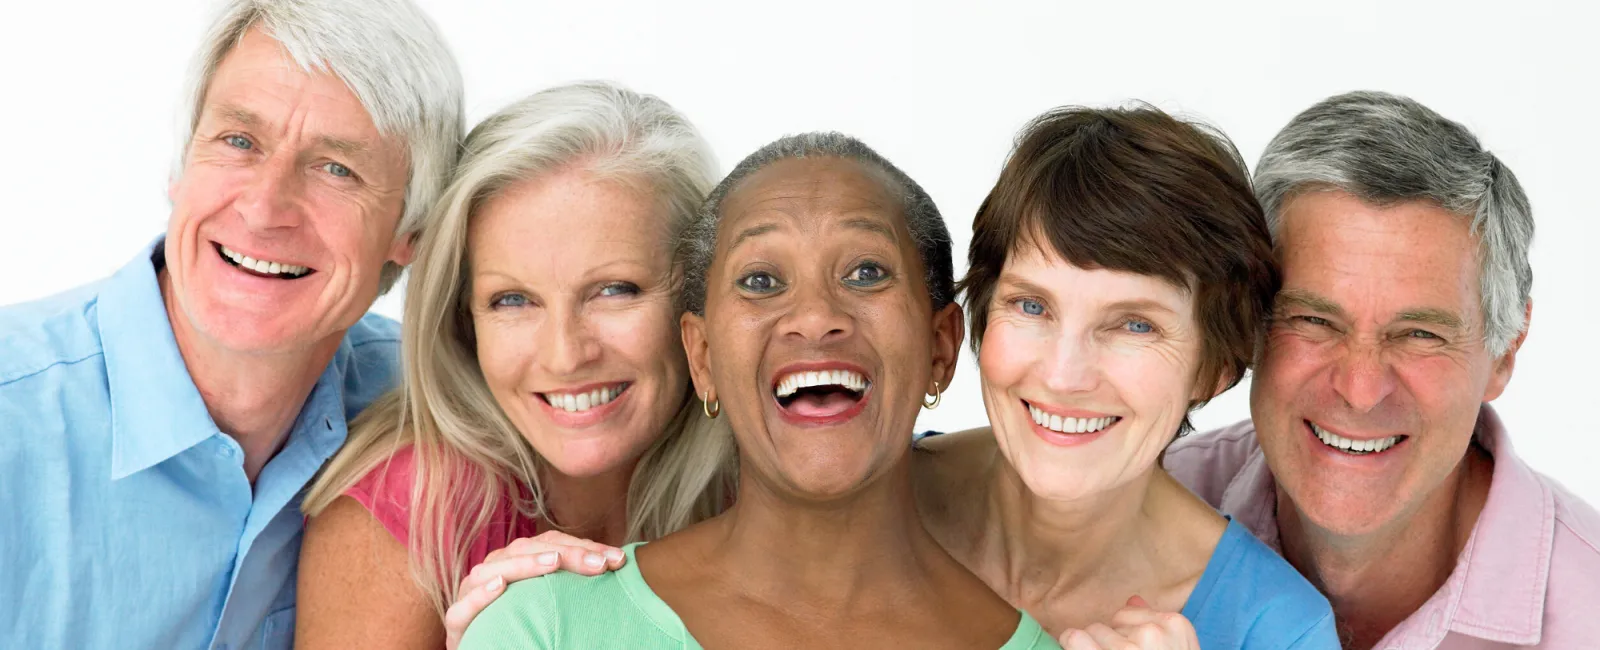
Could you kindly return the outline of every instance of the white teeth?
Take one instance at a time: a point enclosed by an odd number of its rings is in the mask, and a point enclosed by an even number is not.
[[[1029,409],[1030,415],[1035,423],[1056,432],[1067,433],[1085,433],[1096,432],[1109,426],[1120,419],[1116,417],[1086,418],[1063,417],[1058,415],[1050,414],[1030,405]]]
[[[581,412],[602,406],[616,399],[625,390],[625,383],[607,388],[596,389],[588,392],[571,394],[544,393],[543,397],[547,403],[556,408],[571,412]]]
[[[800,389],[819,386],[841,386],[857,393],[864,391],[868,385],[867,380],[858,373],[847,370],[833,370],[829,371],[810,371],[793,373],[780,378],[774,394],[781,398],[791,396]]]
[[[1325,430],[1315,424],[1311,424],[1313,431],[1324,444],[1353,454],[1364,454],[1384,451],[1392,447],[1400,441],[1405,436],[1393,436],[1385,438],[1365,440],[1356,440],[1343,437]]]
[[[285,274],[296,277],[304,275],[310,270],[308,267],[256,259],[242,255],[222,245],[221,249],[224,255],[240,266],[264,274],[278,275]]]

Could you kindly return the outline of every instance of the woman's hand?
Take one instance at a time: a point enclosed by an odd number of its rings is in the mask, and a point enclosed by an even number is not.
[[[444,618],[447,650],[455,650],[468,626],[478,614],[498,597],[509,582],[545,575],[560,570],[588,575],[596,575],[621,568],[626,557],[620,549],[578,538],[556,531],[548,531],[531,538],[519,538],[504,548],[492,552],[463,579],[458,590],[458,600],[449,607]]]
[[[1096,623],[1083,630],[1069,629],[1058,639],[1065,650],[1201,650],[1194,628],[1189,620],[1180,614],[1171,612],[1159,612],[1151,608],[1148,603],[1136,595],[1131,598],[1123,608],[1114,614],[1109,624]]]

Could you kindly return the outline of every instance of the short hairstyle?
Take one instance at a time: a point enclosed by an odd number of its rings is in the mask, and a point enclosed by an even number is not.
[[[1279,229],[1284,203],[1301,192],[1336,189],[1378,206],[1414,200],[1428,201],[1469,219],[1472,232],[1479,237],[1480,291],[1486,347],[1495,357],[1504,353],[1526,326],[1526,306],[1531,299],[1532,271],[1527,257],[1535,229],[1530,204],[1515,175],[1466,128],[1409,98],[1380,92],[1358,91],[1327,98],[1294,117],[1269,143],[1255,172],[1257,192],[1275,236]]]
[[[911,238],[919,253],[925,272],[924,278],[935,312],[951,303],[955,295],[951,237],[935,203],[925,190],[901,170],[859,140],[837,132],[813,132],[783,137],[762,147],[742,160],[712,191],[699,211],[694,223],[685,230],[677,245],[677,256],[686,264],[682,296],[684,310],[703,315],[706,301],[707,277],[715,249],[717,228],[721,218],[722,203],[745,179],[775,162],[793,158],[833,157],[856,161],[882,173],[890,191],[902,200],[904,216]]]
[[[1033,245],[1081,268],[1114,270],[1161,278],[1192,293],[1201,339],[1201,355],[1196,381],[1207,389],[1224,379],[1236,385],[1252,363],[1257,335],[1266,326],[1281,279],[1263,214],[1253,195],[1246,167],[1236,149],[1222,133],[1199,123],[1181,121],[1147,104],[1130,108],[1100,109],[1062,106],[1031,120],[1018,136],[1014,150],[974,220],[967,275],[960,282],[970,316],[973,350],[981,346],[996,286],[1009,257],[1023,246]],[[1186,418],[1181,431],[1192,428]]]
[[[464,131],[463,84],[457,65],[433,22],[409,0],[229,0],[221,6],[192,62],[181,112],[181,139],[172,175],[180,178],[212,78],[224,59],[252,28],[259,28],[276,40],[298,65],[308,73],[326,71],[341,79],[365,108],[378,131],[385,136],[398,136],[409,159],[409,175],[397,237],[417,234],[448,181]],[[380,278],[380,291],[387,292],[405,269],[387,262]]]

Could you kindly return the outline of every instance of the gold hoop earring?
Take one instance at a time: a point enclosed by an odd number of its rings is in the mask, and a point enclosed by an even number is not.
[[[720,406],[720,400],[709,400],[711,393],[708,389],[706,394],[702,397],[703,412],[708,419],[714,419],[718,417],[721,411]]]
[[[931,403],[925,398],[923,401],[924,408],[931,410],[936,409],[942,400],[942,394],[940,391],[940,385],[938,381],[934,379],[933,383],[934,387],[933,396]]]

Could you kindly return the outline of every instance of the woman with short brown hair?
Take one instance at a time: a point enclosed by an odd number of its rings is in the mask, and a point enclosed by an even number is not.
[[[1143,105],[1128,109],[1062,108],[1030,122],[975,220],[964,289],[990,427],[920,440],[919,501],[927,527],[950,553],[1013,604],[1029,612],[1069,648],[1155,646],[1185,641],[1206,648],[1338,648],[1328,602],[1285,561],[1176,482],[1158,465],[1162,452],[1188,425],[1187,413],[1238,382],[1248,367],[1280,281],[1267,226],[1240,156],[1222,134]]]

